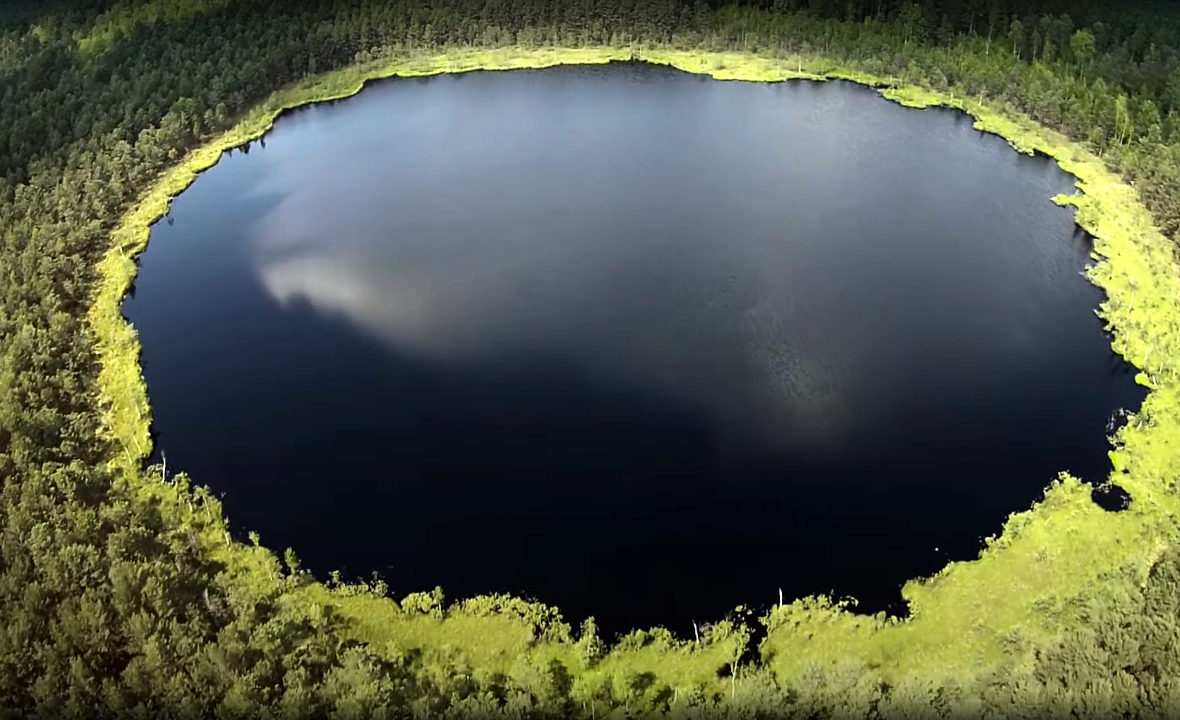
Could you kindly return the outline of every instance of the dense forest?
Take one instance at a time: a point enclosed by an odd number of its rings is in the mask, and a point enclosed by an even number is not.
[[[662,631],[637,631],[609,647],[589,623],[576,634],[550,609],[506,598],[486,598],[447,608],[438,593],[410,595],[392,607],[405,616],[473,623],[460,628],[523,628],[520,657],[473,666],[443,645],[431,649],[364,628],[339,606],[359,597],[381,597],[385,586],[319,585],[299,569],[297,558],[237,542],[234,557],[210,551],[200,538],[226,529],[213,494],[155,465],[130,478],[109,462],[121,450],[102,432],[95,352],[85,320],[114,222],[163,170],[235,122],[277,88],[316,74],[381,57],[455,48],[613,45],[820,54],[876,74],[943,92],[995,100],[1083,143],[1135,186],[1163,233],[1180,239],[1180,17],[1168,4],[1049,0],[770,0],[727,6],[701,0],[340,0],[301,3],[283,0],[10,0],[0,7],[0,610],[0,716],[402,717],[407,716],[624,716],[668,711],[742,716],[945,715],[1172,715],[1180,688],[1180,546],[1161,552],[1144,586],[1095,587],[1073,602],[1081,622],[1062,631],[1058,642],[1021,655],[1031,660],[932,687],[885,684],[862,666],[784,680],[757,666],[747,629],[727,620],[710,627],[699,642],[718,651],[704,681],[672,685],[619,659],[611,673],[588,673],[610,659],[683,644]],[[163,477],[172,495],[142,491]]]

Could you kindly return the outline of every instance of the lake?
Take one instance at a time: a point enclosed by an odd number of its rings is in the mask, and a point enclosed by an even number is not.
[[[851,82],[734,83],[637,63],[384,80],[345,101],[291,111],[260,141],[228,155],[199,178],[155,227],[126,315],[139,331],[159,453],[223,497],[235,534],[253,531],[279,553],[289,545],[320,578],[336,568],[349,578],[383,577],[397,595],[441,585],[450,598],[505,591],[557,605],[574,624],[592,613],[609,632],[662,623],[682,636],[735,608],[825,591],[858,598],[863,609],[902,611],[901,583],[975,554],[1012,511],[1026,509],[1062,469],[1096,483],[1107,477],[1108,422],[1117,408],[1135,409],[1145,394],[1110,347],[1095,312],[1102,294],[1082,277],[1092,241],[1050,197],[1073,191],[1073,179],[1046,158],[1022,156],[954,111],[904,109]]]

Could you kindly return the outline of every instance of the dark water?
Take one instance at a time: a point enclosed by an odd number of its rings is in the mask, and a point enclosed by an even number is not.
[[[902,581],[972,555],[1011,511],[1027,507],[1060,469],[1097,481],[1106,477],[1106,421],[1116,407],[1135,407],[1143,395],[1109,349],[1094,311],[1101,295],[1081,277],[1090,241],[1049,197],[1072,189],[1072,180],[1049,161],[1019,155],[954,112],[906,110],[852,84],[727,84],[650,66],[618,65],[387,81],[348,101],[296,111],[247,152],[227,156],[176,201],[171,219],[156,226],[128,314],[139,331],[159,442],[170,463],[222,493],[236,531],[257,530],[270,548],[292,546],[312,570],[383,575],[398,594],[442,585],[451,597],[506,590],[556,604],[575,622],[592,612],[612,630],[659,623],[691,633],[690,620],[716,619],[735,606],[824,591],[856,596],[871,610],[897,602]]]

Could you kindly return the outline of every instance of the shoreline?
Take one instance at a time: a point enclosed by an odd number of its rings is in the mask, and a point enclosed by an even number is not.
[[[796,80],[846,80],[876,88],[884,98],[911,108],[947,107],[973,116],[976,129],[1001,137],[1020,153],[1043,153],[1076,178],[1078,193],[1052,199],[1077,208],[1076,224],[1096,238],[1087,278],[1107,294],[1097,311],[1111,334],[1113,351],[1141,369],[1136,379],[1151,390],[1140,409],[1118,433],[1119,446],[1111,452],[1112,475],[1132,497],[1129,509],[1109,514],[1090,501],[1089,485],[1064,475],[1050,484],[1041,502],[1013,513],[976,559],[952,562],[930,578],[908,581],[901,592],[909,607],[909,618],[856,615],[823,598],[806,598],[772,609],[764,619],[768,631],[760,646],[762,662],[782,681],[812,663],[833,667],[854,660],[874,668],[890,681],[911,676],[961,677],[983,671],[1006,657],[1005,635],[1017,630],[1032,642],[1052,639],[1070,598],[1104,577],[1131,568],[1142,579],[1167,540],[1176,538],[1180,502],[1170,490],[1169,479],[1180,478],[1180,460],[1170,448],[1180,443],[1180,338],[1172,328],[1180,326],[1180,276],[1170,242],[1161,235],[1133,190],[1083,147],[1009,109],[906,85],[841,67],[821,57],[772,58],[747,53],[594,47],[474,50],[379,60],[311,77],[273,93],[225,133],[189,153],[160,176],[119,219],[101,263],[87,318],[100,360],[99,401],[106,436],[117,450],[111,464],[131,492],[163,502],[194,519],[217,501],[194,503],[187,483],[144,481],[141,466],[150,453],[151,410],[140,368],[138,338],[122,314],[123,299],[138,273],[137,256],[146,249],[152,225],[167,214],[171,201],[227,152],[265,135],[281,115],[301,106],[350,98],[374,80],[485,70],[524,69],[636,59],[722,80],[765,82]],[[336,590],[311,582],[301,592],[341,606],[370,644],[389,636],[426,644],[446,621],[426,613],[409,613],[378,593]],[[214,520],[199,520],[202,544],[235,571],[270,573],[277,562],[267,549],[231,541],[218,511]],[[696,645],[668,637],[661,641],[692,665],[691,675],[712,683],[703,669],[727,653],[741,652],[749,635],[736,630],[715,644]],[[567,637],[544,651],[564,658],[575,651]],[[594,670],[607,672],[613,663],[635,663],[613,651]],[[660,676],[682,678],[686,664],[658,669]],[[462,620],[492,622],[491,617],[464,610]]]

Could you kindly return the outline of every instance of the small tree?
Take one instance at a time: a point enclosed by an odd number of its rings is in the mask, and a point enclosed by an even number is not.
[[[907,45],[912,40],[921,40],[925,34],[925,20],[922,11],[916,3],[906,2],[900,10],[898,21],[903,33],[903,44]]]
[[[1023,23],[1018,19],[1013,19],[1009,27],[1008,36],[1010,42],[1012,43],[1013,53],[1018,58],[1022,56],[1021,49],[1024,43],[1025,36]]]
[[[1070,48],[1074,58],[1078,65],[1080,75],[1091,63],[1095,54],[1095,39],[1093,35],[1090,31],[1084,29],[1076,32],[1070,39]]]
[[[1128,107],[1127,95],[1121,94],[1115,99],[1115,111],[1116,131],[1115,142],[1120,145],[1125,144],[1129,141],[1133,134],[1133,122]]]

